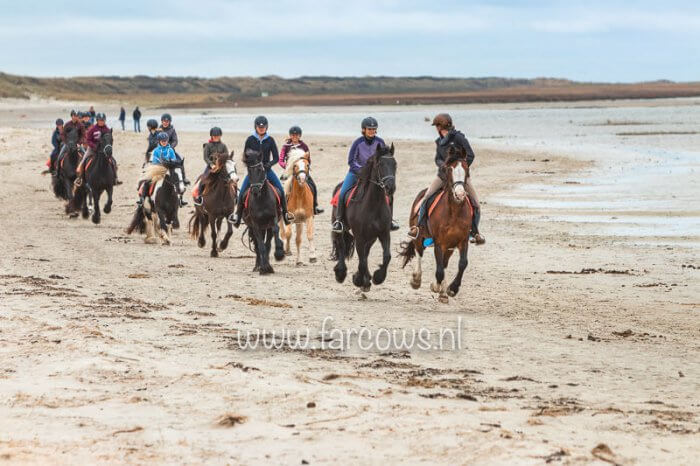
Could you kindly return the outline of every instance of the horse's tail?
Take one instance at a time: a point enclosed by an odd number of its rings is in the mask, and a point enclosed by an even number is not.
[[[402,268],[405,268],[408,264],[416,255],[416,250],[414,241],[405,241],[400,244],[401,250],[398,255],[403,259]]]
[[[87,193],[87,189],[83,186],[81,186],[74,190],[73,196],[70,200],[66,207],[66,212],[68,213],[74,211],[81,210],[83,203],[86,199]]]
[[[130,224],[126,230],[126,234],[130,234],[137,230],[142,234],[146,232],[145,215],[144,210],[142,206],[138,206],[134,213],[132,220]]]
[[[205,214],[198,212],[196,209],[194,213],[190,218],[188,226],[188,231],[192,239],[198,239],[199,236],[205,234],[207,230],[208,226],[208,222]]]

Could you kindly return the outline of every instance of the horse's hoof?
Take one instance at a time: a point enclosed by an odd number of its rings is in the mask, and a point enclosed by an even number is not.
[[[279,252],[275,252],[274,257],[277,262],[284,260],[285,256],[283,252],[277,253]]]
[[[259,272],[261,276],[262,275],[273,274],[274,272],[274,270],[272,266],[271,265],[267,265],[260,268]]]
[[[221,243],[218,248],[219,253],[220,252],[223,252],[228,246],[228,244],[225,244]]]
[[[150,237],[152,238],[145,238],[144,242],[147,244],[156,244],[159,242],[157,238],[154,238]]]
[[[447,293],[447,294],[449,297],[453,297],[457,295],[458,290],[453,290],[452,288],[448,288]]]
[[[365,286],[364,286],[360,288],[362,292],[369,292],[371,288],[371,285],[367,285]]]
[[[103,210],[105,214],[109,214],[111,211],[111,205],[105,205],[103,209]]]
[[[410,282],[411,287],[414,289],[419,289],[421,286],[421,280],[418,280],[412,279]]]
[[[69,218],[74,219],[78,217],[80,215],[76,212],[72,212],[70,213],[69,214]]]
[[[310,257],[309,260],[310,263],[315,263],[317,262],[317,258],[315,257]]]
[[[386,277],[386,272],[381,270],[378,270],[373,273],[372,280],[372,281],[375,285],[379,285],[381,284],[385,281]]]
[[[99,224],[101,220],[100,217],[97,217],[93,215],[91,219],[94,224]]]
[[[439,293],[441,288],[441,285],[438,283],[431,283],[430,288],[433,293]]]
[[[355,273],[352,278],[353,282],[353,284],[357,287],[362,287],[363,285],[362,277],[361,277],[359,273]]]
[[[218,251],[216,249],[212,249],[210,253],[210,257],[218,257]]]
[[[199,239],[201,240],[198,240],[198,247],[202,248],[205,247],[206,243],[207,242],[203,239]]]
[[[287,256],[291,256],[292,254],[291,250],[285,250],[285,255]]]
[[[447,304],[449,303],[449,299],[448,296],[444,295],[440,295],[438,299],[439,302],[443,304]]]
[[[347,270],[344,268],[340,268],[339,269],[337,265],[334,269],[336,281],[339,283],[343,283],[345,281],[347,274]]]

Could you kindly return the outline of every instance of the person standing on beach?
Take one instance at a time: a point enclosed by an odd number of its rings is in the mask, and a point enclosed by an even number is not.
[[[138,106],[134,109],[133,113],[134,129],[135,132],[141,132],[140,125],[140,121],[142,113],[141,112]]]
[[[120,109],[119,120],[121,124],[122,130],[123,131],[125,131],[125,123],[126,113],[124,107],[121,107]]]

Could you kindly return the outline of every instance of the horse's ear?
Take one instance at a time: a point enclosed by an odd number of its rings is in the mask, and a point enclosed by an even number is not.
[[[394,154],[394,149],[395,151],[394,144],[392,141],[390,148],[390,152],[393,157]]]
[[[230,158],[233,159],[234,157],[234,150],[231,150],[230,154]]]

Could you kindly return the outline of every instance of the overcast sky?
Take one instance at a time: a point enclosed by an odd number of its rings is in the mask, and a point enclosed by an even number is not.
[[[108,75],[255,76],[274,74],[286,77],[305,75],[360,76],[371,75],[409,76],[424,75],[447,76],[561,77],[584,81],[700,80],[700,1],[555,1],[551,0],[437,1],[292,0],[288,1],[163,0],[156,2],[128,1],[34,1],[0,0],[0,72],[39,76]]]

